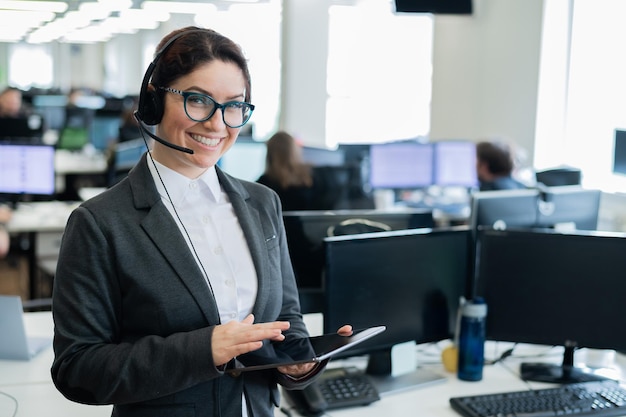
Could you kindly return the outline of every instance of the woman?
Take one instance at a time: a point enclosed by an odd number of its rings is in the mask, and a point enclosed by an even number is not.
[[[267,151],[265,173],[256,181],[271,188],[278,193],[282,203],[283,211],[317,209],[316,199],[318,192],[314,186],[313,169],[311,165],[307,164],[303,161],[301,148],[292,135],[284,131],[278,131],[266,143]]]
[[[224,373],[240,355],[260,349],[273,349],[270,342],[307,334],[299,309],[297,290],[289,257],[278,196],[266,187],[230,177],[214,165],[233,144],[254,109],[250,102],[250,80],[246,60],[237,44],[211,30],[190,27],[171,32],[161,42],[143,82],[137,115],[142,125],[156,125],[155,145],[121,183],[75,209],[68,222],[61,248],[53,293],[53,315],[55,322],[53,380],[62,394],[75,401],[91,404],[114,404],[113,416],[274,416],[273,407],[279,404],[277,382],[289,388],[305,386],[323,367],[310,364],[244,373],[236,376]],[[351,326],[343,326],[339,333],[350,334]]]

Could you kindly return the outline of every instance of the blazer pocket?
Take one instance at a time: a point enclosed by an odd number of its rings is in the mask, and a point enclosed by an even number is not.
[[[266,234],[266,236],[265,241],[267,249],[270,250],[278,246],[278,239],[276,234],[274,233]]]

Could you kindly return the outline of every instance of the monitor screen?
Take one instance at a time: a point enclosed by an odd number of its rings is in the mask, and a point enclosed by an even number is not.
[[[32,98],[32,103],[35,110],[44,117],[46,128],[58,131],[65,125],[65,110],[67,103],[67,96],[63,95],[37,95]]]
[[[0,193],[16,195],[52,195],[55,191],[55,152],[53,146],[41,145],[15,144],[0,143]]]
[[[487,338],[493,340],[551,345],[563,345],[593,348],[626,350],[626,334],[622,331],[626,326],[626,318],[622,308],[626,285],[624,274],[626,267],[626,234],[585,231],[565,233],[547,229],[497,231],[490,229],[479,231],[476,284],[476,294],[485,298],[488,307],[487,324]],[[549,373],[558,378],[564,375],[556,367]]]
[[[613,163],[613,173],[618,174],[626,174],[626,130],[620,129],[615,129],[614,140]]]
[[[476,147],[474,142],[468,141],[441,141],[439,142],[434,142],[434,184],[441,186],[461,186],[471,188],[478,186],[476,167]]]
[[[89,134],[90,138],[90,142],[96,150],[103,151],[112,148],[113,144],[118,140],[121,121],[121,117],[117,115],[95,114],[91,125]]]
[[[389,352],[393,346],[406,342],[426,343],[450,338],[454,332],[460,296],[465,296],[469,278],[470,234],[467,227],[420,229],[375,233],[366,235],[325,238],[326,254],[324,332],[332,332],[348,322],[355,328],[383,325],[387,327],[385,332],[355,348],[349,354],[370,354],[368,369],[373,375],[381,372],[378,361],[382,361],[382,369],[391,369]]]
[[[131,169],[140,159],[147,150],[145,141],[141,138],[116,144],[114,158],[114,169],[116,172],[127,171]]]
[[[235,143],[221,158],[218,165],[226,172],[231,175],[240,179],[251,181],[256,181],[263,173],[265,169],[266,147],[265,143],[249,140],[244,140],[238,139]]]
[[[596,230],[598,222],[601,190],[587,189],[575,186],[561,186],[549,187],[540,193],[538,204],[537,227],[557,228],[569,225],[571,229],[586,230]]]
[[[287,211],[283,213],[283,217],[291,259],[299,290],[303,313],[322,312],[323,270],[325,265],[324,246],[324,238],[335,235],[361,233],[366,231],[387,230],[397,230],[434,227],[434,222],[431,210],[423,209],[386,212],[382,211],[362,210],[310,211]]]
[[[370,184],[372,188],[403,189],[411,189],[428,187],[433,184],[433,144],[423,144],[416,142],[394,142],[390,143],[370,145]]]
[[[304,146],[301,148],[302,152],[302,157],[305,162],[315,166],[343,166],[345,162],[345,155],[343,149],[335,149],[337,150]]]
[[[41,144],[44,130],[44,120],[42,116],[38,114],[32,114],[32,115],[20,117],[0,117],[0,141],[5,142],[17,142],[37,144]]]
[[[535,227],[537,216],[538,191],[533,189],[517,189],[515,190],[505,190],[474,192],[471,197],[470,227],[475,231],[480,226],[491,227],[498,229],[505,229],[509,227]]]
[[[85,127],[75,127],[65,126],[60,132],[58,140],[56,144],[56,148],[71,151],[77,151],[81,150],[88,144],[90,140],[89,133],[89,129]]]

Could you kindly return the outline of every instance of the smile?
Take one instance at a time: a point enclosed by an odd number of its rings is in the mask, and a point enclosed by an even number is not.
[[[210,147],[216,146],[220,143],[221,139],[212,139],[202,136],[195,134],[191,134],[190,136],[196,141],[207,146],[212,146]]]

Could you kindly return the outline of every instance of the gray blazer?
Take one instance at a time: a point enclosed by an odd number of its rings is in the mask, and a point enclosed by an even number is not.
[[[53,314],[55,325],[54,349],[55,357],[51,372],[56,387],[70,400],[90,404],[114,404],[113,416],[179,417],[188,416],[239,416],[241,412],[241,394],[245,391],[251,416],[274,416],[273,407],[279,404],[278,383],[290,388],[298,388],[311,382],[312,378],[296,382],[274,370],[242,373],[238,378],[224,373],[212,362],[211,337],[215,325],[219,323],[217,306],[198,266],[181,233],[157,192],[144,155],[126,179],[100,195],[84,203],[71,214],[63,237],[53,291]],[[296,285],[287,247],[280,202],[276,194],[262,185],[235,179],[217,168],[218,178],[231,201],[248,243],[258,277],[258,293],[253,312],[257,322],[285,320],[292,324],[286,335],[307,335],[300,311]]]

